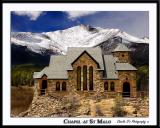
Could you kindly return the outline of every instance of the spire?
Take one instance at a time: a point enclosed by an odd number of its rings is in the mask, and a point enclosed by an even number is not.
[[[112,52],[124,51],[128,51],[126,52],[131,51],[128,47],[121,43],[118,44],[118,45]]]

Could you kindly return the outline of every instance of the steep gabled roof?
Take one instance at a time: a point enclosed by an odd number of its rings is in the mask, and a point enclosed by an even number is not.
[[[96,62],[97,65],[99,65],[98,61],[97,63],[97,59],[96,61],[85,49],[71,64],[72,65],[73,64],[85,53],[95,62]]]
[[[121,43],[118,44],[118,45],[112,52],[125,51],[131,51],[128,47]]]
[[[113,57],[113,55],[104,55],[104,62],[106,70],[105,73],[106,71],[106,76],[104,76],[104,79],[118,79],[118,73],[115,68],[116,58]]]
[[[99,68],[100,70],[104,70],[104,66],[103,61],[101,48],[99,47],[93,47],[95,48],[89,47],[70,47],[68,48],[67,57],[67,61],[68,65],[67,63],[68,67],[67,70],[73,70],[70,64],[74,62],[81,54],[83,54],[84,51],[86,51],[92,58],[93,59],[99,64]]]
[[[45,72],[48,67],[44,67],[40,72],[34,72],[33,77],[34,78],[40,78],[45,74],[46,76]]]
[[[85,52],[86,53],[99,65],[99,70],[104,70],[104,67],[102,57],[102,53],[100,48],[86,48],[82,47],[84,48],[69,48],[67,54],[65,55],[54,55],[50,57],[50,61],[49,66],[44,68],[41,72],[34,72],[33,78],[40,78],[45,74],[46,74],[48,79],[68,79],[68,74],[67,70],[73,70],[72,65],[73,62],[80,56]]]
[[[66,60],[66,56],[61,55],[57,55],[55,56],[51,56],[49,67],[45,67],[41,72],[35,72],[33,77],[36,78],[40,78],[45,74],[46,74],[48,79],[68,79],[68,74],[66,68],[67,70],[67,66],[65,60]]]
[[[117,58],[112,55],[104,55],[103,57],[101,49],[99,47],[93,48],[86,48],[82,47],[84,48],[69,48],[67,54],[65,55],[55,55],[51,56],[49,66],[44,68],[42,71],[38,72],[34,72],[33,78],[41,78],[44,74],[48,76],[46,77],[49,79],[68,79],[68,74],[67,70],[73,70],[72,65],[77,59],[78,58],[85,53],[89,55],[99,66],[97,70],[103,70],[104,74],[103,79],[118,79],[118,71],[127,70],[133,70],[133,71],[137,70],[135,67],[128,63],[118,63],[116,62]]]
[[[117,71],[124,70],[131,70],[129,71],[133,70],[137,70],[135,67],[128,63],[116,63],[115,66],[116,64],[116,69]]]

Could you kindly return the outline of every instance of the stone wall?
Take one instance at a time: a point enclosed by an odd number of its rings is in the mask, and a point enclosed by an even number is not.
[[[119,92],[123,92],[123,85],[126,81],[127,82],[130,84],[130,89],[131,97],[136,97],[136,71],[119,71],[119,76],[118,74],[119,78],[119,86],[118,90]]]
[[[36,88],[34,89],[38,91],[37,92],[36,94],[40,95],[40,91],[42,83],[42,80],[43,80],[47,80],[47,87],[46,91],[46,95],[60,96],[71,95],[78,95],[82,97],[83,96],[92,96],[98,94],[105,97],[105,96],[112,95],[112,96],[117,95],[117,93],[118,91],[121,95],[123,91],[123,83],[128,82],[130,85],[130,96],[132,97],[136,97],[136,71],[119,71],[118,74],[119,79],[117,80],[103,80],[103,71],[99,70],[97,70],[99,66],[97,64],[88,54],[84,53],[83,55],[79,57],[77,61],[76,61],[72,64],[73,70],[68,71],[68,80],[57,80],[47,79],[47,76],[44,75],[41,79],[37,79],[37,82],[35,81]],[[87,66],[87,90],[83,90],[83,66]],[[77,88],[77,67],[80,66],[81,68],[81,90],[78,91]],[[89,67],[92,66],[93,68],[93,90],[89,90]],[[56,82],[60,82],[60,91],[56,91]],[[62,91],[62,83],[65,82],[66,82],[66,91]],[[108,91],[104,90],[104,83],[107,82],[108,82]],[[114,91],[111,91],[110,86],[112,81],[113,83],[114,81]],[[126,53],[124,58],[128,59],[127,58],[128,54]]]
[[[116,62],[126,62],[131,63],[130,53],[128,52],[113,52],[113,56],[116,57],[118,57],[118,61]]]
[[[39,95],[38,92],[39,83],[38,79],[35,79],[34,82],[34,96],[38,96]]]
[[[112,92],[111,89],[111,84],[113,81],[114,85],[114,91],[117,92],[118,92],[120,87],[119,82],[119,80],[104,80],[103,83],[108,82],[108,90],[104,90],[104,89],[103,87],[104,92]]]
[[[98,66],[96,62],[89,56],[85,53],[77,60],[77,61],[73,63],[72,68],[73,66],[73,71],[68,71],[69,81],[68,79],[69,86],[69,90],[73,92],[73,94],[85,95],[87,93],[85,92],[90,92],[89,94],[95,94],[91,92],[97,92],[97,91],[102,92],[104,91],[103,84],[103,79],[102,81],[103,73],[104,72],[97,70],[98,68]],[[81,68],[81,74],[83,79],[83,65],[84,66],[86,65],[87,67],[87,88],[88,90],[83,91],[83,80],[82,78],[81,81],[81,90],[79,91],[77,91],[77,67],[80,66]],[[89,90],[89,67],[92,66],[93,68],[93,91],[91,90]]]
[[[49,96],[50,95],[55,95],[56,93],[56,96],[60,95],[61,96],[66,95],[70,90],[69,89],[68,80],[48,80],[48,88],[47,88]],[[60,84],[60,91],[56,91],[56,83],[59,82]],[[65,82],[66,82],[66,90],[62,90],[62,83]]]
[[[43,75],[41,79],[37,79],[38,84],[37,82],[37,89],[36,87],[37,91],[37,94],[40,95],[41,95],[42,82],[43,80],[47,80],[47,76],[45,75]],[[46,94],[47,96],[47,93]]]

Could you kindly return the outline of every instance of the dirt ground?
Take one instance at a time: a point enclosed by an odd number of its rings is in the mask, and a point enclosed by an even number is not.
[[[83,98],[73,97],[73,96],[65,98],[63,97],[61,100],[53,97],[45,96],[40,96],[36,98],[33,99],[34,92],[33,87],[29,87],[28,86],[24,87],[12,87],[11,90],[11,116],[14,117],[18,116],[19,117],[83,117],[87,116],[94,117],[112,117],[115,115],[113,109],[115,105],[115,99],[113,98],[105,99],[101,99],[98,101],[94,99]],[[148,98],[143,99],[139,98],[135,98],[133,99],[129,98],[124,100],[123,99],[124,105],[122,106],[125,111],[126,111],[126,115],[122,115],[124,116],[129,117],[147,117],[149,113],[149,102]],[[118,109],[118,105],[116,108]]]
[[[13,87],[12,85],[11,90],[11,115],[14,114],[12,115],[17,115],[22,112],[28,109],[28,108],[32,101],[34,92],[33,89],[33,87],[24,86],[22,87],[23,86],[19,87]]]

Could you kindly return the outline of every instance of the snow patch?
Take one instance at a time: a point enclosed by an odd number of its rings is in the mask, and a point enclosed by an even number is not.
[[[64,54],[67,52],[67,48],[70,47],[91,47],[96,46],[113,37],[119,36],[120,37],[127,42],[142,43],[149,43],[149,39],[147,38],[139,39],[141,38],[135,37],[125,32],[123,32],[118,29],[112,29],[106,28],[106,29],[98,27],[94,28],[88,25],[79,25],[63,30],[54,31],[48,32],[39,33],[23,32],[12,32],[11,35],[11,42],[18,45],[27,46],[28,49],[37,53],[41,53],[42,48],[43,49],[47,49],[52,50],[52,51],[57,53]]]

